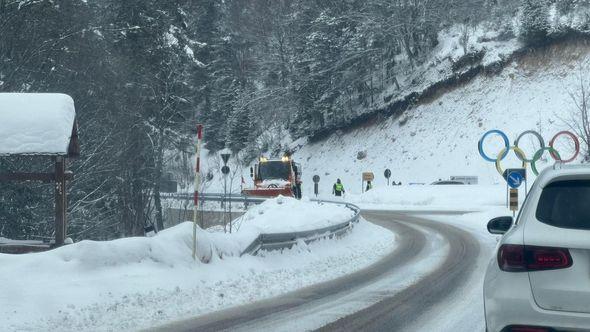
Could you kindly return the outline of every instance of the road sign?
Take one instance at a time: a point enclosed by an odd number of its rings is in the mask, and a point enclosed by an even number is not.
[[[390,169],[386,169],[384,173],[385,178],[388,179],[391,177],[391,171]]]
[[[227,149],[229,148],[225,148],[219,152],[225,166],[227,164],[231,155],[231,150]]]
[[[508,175],[507,180],[509,186],[514,189],[518,188],[524,181],[524,179],[521,174],[516,172],[513,172]]]
[[[502,175],[505,180],[507,179],[508,174],[514,172],[520,172],[524,180],[526,180],[526,169],[524,168],[508,168],[510,169],[506,169]]]
[[[227,166],[223,166],[221,169],[222,173],[225,175],[229,174],[230,170],[231,169]]]
[[[319,184],[318,184],[320,180],[320,176],[319,175],[315,175],[313,176],[314,188],[314,193],[316,197],[318,196],[319,192]]]
[[[518,188],[525,180],[526,182],[526,169],[522,168],[514,168],[512,169],[507,169],[504,173],[503,175],[508,185],[512,188]]]
[[[371,172],[363,172],[362,175],[362,180],[365,181],[373,181],[374,179],[374,174]]]
[[[510,209],[512,211],[517,211],[518,209],[518,189],[510,189],[509,199]]]
[[[390,169],[386,169],[384,173],[384,175],[387,180],[387,184],[389,187],[390,183],[391,171]]]

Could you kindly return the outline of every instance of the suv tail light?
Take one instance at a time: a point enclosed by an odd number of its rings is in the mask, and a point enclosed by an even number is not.
[[[498,251],[498,263],[501,270],[509,272],[518,272],[537,271],[558,269],[562,269],[571,267],[573,263],[569,250],[564,248],[544,247],[519,245],[503,244]]]

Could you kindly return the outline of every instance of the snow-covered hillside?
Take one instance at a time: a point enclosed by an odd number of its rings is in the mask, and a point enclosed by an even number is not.
[[[384,117],[378,121],[371,121],[356,129],[338,132],[319,142],[308,143],[304,138],[291,143],[286,135],[280,145],[288,145],[295,150],[294,158],[303,165],[304,184],[303,188],[305,195],[313,192],[313,175],[320,175],[320,196],[329,195],[333,184],[337,178],[341,179],[349,193],[361,193],[361,172],[371,171],[376,174],[375,187],[387,184],[382,172],[388,167],[392,172],[392,180],[405,184],[418,183],[428,184],[434,181],[456,175],[478,176],[480,185],[504,183],[492,164],[483,160],[477,151],[477,142],[486,131],[499,128],[508,135],[512,143],[521,132],[531,129],[541,132],[546,144],[559,131],[568,129],[568,121],[575,109],[570,93],[579,91],[580,79],[590,66],[590,46],[584,41],[567,41],[521,56],[498,74],[482,74],[461,86],[441,92],[428,102],[406,111],[400,116]],[[202,161],[204,172],[212,171],[213,179],[202,187],[203,192],[223,192],[223,182],[218,170],[221,166],[219,157],[203,154]],[[246,186],[251,185],[248,167],[241,167],[227,179],[232,192],[240,192],[242,176]],[[492,156],[496,155],[503,145],[500,137],[491,136],[486,140],[485,151]],[[570,141],[563,137],[556,141],[556,146],[565,158],[571,156],[573,149]],[[520,144],[530,159],[538,147],[538,143],[528,135]],[[521,165],[512,153],[503,161],[503,166],[516,166]],[[546,156],[539,162],[539,170],[552,164],[552,160]],[[359,152],[366,152],[366,157],[358,160]],[[236,163],[230,162],[232,170],[236,169]],[[452,47],[445,47],[451,54]]]
[[[429,103],[409,110],[399,118],[389,118],[362,128],[336,134],[321,142],[305,144],[296,152],[295,157],[304,164],[304,191],[310,193],[313,189],[311,177],[315,174],[321,175],[320,191],[327,194],[337,178],[341,178],[350,192],[361,192],[361,172],[372,171],[376,174],[375,186],[381,186],[387,184],[382,172],[388,167],[393,171],[392,179],[404,183],[426,183],[456,175],[476,175],[483,184],[500,183],[501,178],[491,163],[483,161],[477,150],[477,143],[483,133],[491,129],[500,129],[507,133],[512,142],[520,132],[531,129],[541,132],[547,143],[557,131],[568,129],[566,121],[575,107],[569,93],[579,88],[580,78],[590,67],[590,47],[580,42],[557,45],[523,57],[513,63],[496,76],[480,76],[464,86],[448,91]],[[571,155],[571,145],[566,138],[558,140],[556,145],[565,158]],[[492,155],[501,149],[501,139],[490,137],[486,151]],[[530,158],[538,143],[531,139],[520,144]],[[516,158],[511,155],[505,161],[506,166],[518,166]],[[363,160],[356,159],[359,151],[366,151],[366,156]]]

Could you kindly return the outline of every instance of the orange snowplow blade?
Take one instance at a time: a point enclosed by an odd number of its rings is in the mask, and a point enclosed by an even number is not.
[[[242,194],[247,196],[266,197],[276,197],[280,195],[285,196],[294,197],[293,191],[289,187],[283,188],[263,188],[243,189]]]

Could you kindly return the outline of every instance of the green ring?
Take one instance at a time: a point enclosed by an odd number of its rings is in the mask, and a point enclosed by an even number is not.
[[[539,173],[536,167],[536,163],[542,156],[545,151],[550,151],[548,152],[553,153],[559,158],[557,159],[561,160],[561,158],[557,150],[552,147],[548,146],[538,150],[534,155],[531,164],[531,168],[534,174],[534,175],[538,176],[540,174]]]

